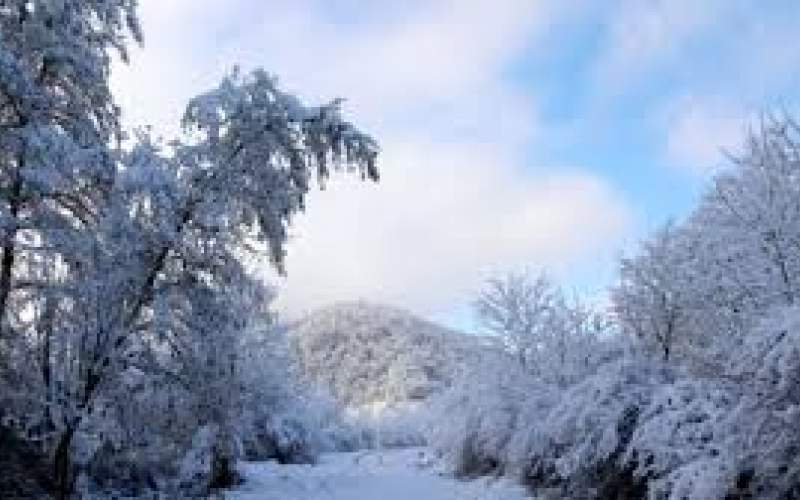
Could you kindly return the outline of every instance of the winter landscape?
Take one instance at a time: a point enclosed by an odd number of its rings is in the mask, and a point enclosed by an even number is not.
[[[361,2],[350,0],[0,0],[0,499],[434,500],[613,499],[693,500],[800,499],[800,65],[796,41],[800,10],[795,2],[600,0],[549,0]]]

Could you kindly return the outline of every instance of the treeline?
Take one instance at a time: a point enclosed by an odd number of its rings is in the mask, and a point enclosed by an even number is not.
[[[519,362],[513,367],[506,358],[489,360],[442,403],[443,415],[451,416],[434,429],[433,441],[461,474],[504,473],[516,475],[539,494],[556,498],[787,499],[800,498],[800,310],[796,305],[800,292],[800,127],[789,115],[766,116],[712,182],[693,211],[683,221],[667,223],[642,243],[635,254],[621,260],[617,282],[610,291],[609,324],[597,330],[580,307],[564,302],[562,294],[546,280],[517,275],[491,282],[478,302],[478,313],[486,325],[507,340],[507,353]]]
[[[291,425],[279,419],[316,418],[305,402],[301,388],[291,386],[290,363],[281,361],[279,340],[266,307],[271,292],[251,276],[248,265],[266,261],[282,272],[288,221],[303,208],[305,196],[315,181],[323,182],[333,168],[343,168],[377,181],[375,142],[340,117],[337,103],[311,107],[279,89],[274,78],[262,71],[245,74],[235,71],[216,87],[189,102],[183,120],[183,135],[165,144],[142,132],[126,133],[108,84],[113,54],[126,60],[126,45],[142,41],[135,0],[7,0],[0,3],[0,417],[4,464],[18,460],[42,462],[32,469],[49,471],[37,485],[10,472],[26,473],[17,466],[0,472],[1,496],[32,498],[49,490],[63,499],[77,489],[167,490],[180,487],[192,494],[232,482],[231,462],[244,453],[290,459],[304,450],[296,444],[313,436],[285,436],[325,425]]]

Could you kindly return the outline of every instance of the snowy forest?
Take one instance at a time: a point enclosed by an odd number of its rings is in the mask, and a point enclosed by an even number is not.
[[[285,320],[275,312],[276,290],[258,269],[292,274],[284,265],[292,220],[305,209],[308,194],[339,174],[379,182],[380,143],[343,116],[341,100],[310,105],[281,88],[277,77],[263,70],[233,70],[219,84],[187,102],[179,136],[163,139],[146,129],[126,130],[109,83],[112,58],[127,59],[129,48],[144,42],[135,0],[0,0],[0,498],[261,498],[334,499],[323,490],[281,490],[289,479],[309,482],[317,470],[328,470],[325,485],[350,477],[347,466],[330,457],[355,457],[352,466],[380,468],[406,458],[415,465],[407,480],[437,484],[417,498],[662,499],[800,499],[800,155],[800,125],[789,111],[765,111],[707,186],[690,214],[662,225],[619,261],[607,302],[598,307],[566,291],[549,274],[520,269],[491,277],[470,304],[481,332],[471,336],[419,318],[401,308],[359,301],[340,302],[296,320]],[[396,498],[372,491],[341,498]]]

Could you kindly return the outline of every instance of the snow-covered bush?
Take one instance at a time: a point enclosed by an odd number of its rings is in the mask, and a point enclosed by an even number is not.
[[[639,371],[644,362],[620,361],[628,346],[626,342],[614,337],[595,339],[589,344],[577,340],[572,343],[566,334],[557,347],[568,347],[569,353],[563,364],[553,363],[545,365],[547,370],[532,370],[529,365],[518,362],[518,352],[485,346],[478,361],[471,362],[459,376],[457,384],[436,400],[429,438],[432,445],[446,460],[457,474],[468,475],[492,473],[513,475],[532,485],[555,486],[575,478],[582,463],[601,462],[618,449],[613,446],[617,423],[626,415],[627,407],[640,407],[654,369]],[[548,345],[536,357],[546,358]],[[634,403],[628,399],[639,397]]]
[[[732,448],[737,459],[737,489],[756,498],[773,499],[800,498],[800,461],[798,453],[800,449],[800,310],[795,306],[774,309],[765,320],[749,335],[733,365],[732,374],[738,385],[742,386],[742,397],[725,422]]]
[[[350,450],[362,447],[366,442],[366,438],[356,423],[351,421],[340,404],[323,389],[310,384],[302,378],[295,354],[290,345],[285,326],[276,324],[272,326],[270,316],[265,314],[260,324],[248,332],[241,345],[239,352],[240,371],[239,382],[242,387],[241,413],[236,419],[236,431],[246,459],[253,460],[275,459],[282,463],[313,462],[318,454],[325,451]]]
[[[509,462],[528,464],[523,472],[526,481],[538,491],[551,487],[560,495],[584,498],[641,498],[698,499],[755,498],[794,499],[800,491],[800,462],[796,459],[800,443],[800,326],[796,308],[773,310],[770,319],[748,334],[728,373],[711,378],[698,378],[693,370],[662,367],[652,359],[625,360],[600,367],[595,375],[564,392],[546,416],[527,419],[528,426],[512,440],[522,449]]]
[[[629,466],[622,458],[635,430],[641,413],[648,403],[655,387],[673,376],[648,358],[633,357],[613,361],[599,368],[596,374],[560,393],[558,401],[548,412],[536,421],[529,421],[521,427],[516,440],[524,445],[516,452],[515,460],[519,465],[524,483],[534,488],[551,488],[571,497],[592,498],[627,498],[640,490],[641,486],[633,476]]]
[[[261,414],[251,414],[241,420],[241,426],[238,430],[243,448],[243,458],[250,460],[276,460],[281,463],[313,463],[321,452],[351,451],[368,446],[370,441],[368,430],[362,423],[349,417],[340,406],[331,399],[315,393],[298,393],[282,407],[271,408],[265,407]]]
[[[737,477],[738,457],[730,445],[731,429],[726,424],[726,419],[739,398],[739,392],[735,385],[718,380],[699,380],[688,378],[656,388],[649,404],[642,411],[624,457],[624,462],[633,467],[635,476],[646,483],[649,493],[659,498],[682,499],[703,499],[724,498],[732,489]]]
[[[774,309],[745,338],[727,373],[714,378],[699,379],[687,374],[682,380],[659,387],[641,416],[625,459],[636,466],[635,474],[646,480],[649,492],[659,498],[682,499],[762,498],[769,499],[796,498],[800,491],[800,461],[796,458],[800,444],[800,316],[796,307]]]
[[[527,421],[535,422],[554,402],[554,388],[536,383],[516,360],[504,352],[487,350],[482,360],[460,376],[458,384],[438,398],[434,407],[429,439],[432,446],[452,467],[457,474],[469,476],[490,473],[503,473],[508,466],[514,435],[520,425],[526,425]]]
[[[106,391],[95,405],[95,411],[86,417],[74,440],[73,458],[87,492],[112,495],[145,495],[151,492],[172,492],[176,495],[198,495],[236,480],[235,463],[239,460],[277,460],[281,462],[313,462],[320,452],[363,447],[369,439],[357,424],[350,421],[336,401],[301,381],[285,335],[285,327],[276,322],[270,310],[271,292],[255,285],[249,289],[240,283],[238,290],[228,295],[237,320],[210,337],[196,331],[192,342],[170,350],[170,358],[156,362],[161,351],[155,350],[148,356],[140,355],[139,362],[120,373],[115,391]]]

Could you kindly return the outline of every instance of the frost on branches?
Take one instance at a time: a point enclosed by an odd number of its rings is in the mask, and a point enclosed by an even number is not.
[[[46,461],[51,462],[56,492],[66,497],[79,471],[102,483],[102,474],[92,467],[93,455],[102,450],[105,464],[127,454],[128,483],[159,487],[152,471],[170,468],[158,462],[181,453],[201,430],[217,438],[210,482],[225,482],[227,463],[238,455],[233,424],[240,409],[257,404],[246,396],[254,382],[244,383],[241,345],[244,334],[265,320],[247,312],[265,302],[269,292],[248,274],[244,260],[265,257],[282,273],[288,226],[315,182],[323,183],[333,170],[351,170],[377,181],[377,143],[340,117],[339,102],[309,107],[278,88],[276,79],[261,70],[246,74],[236,70],[217,87],[189,102],[183,122],[185,134],[164,146],[142,133],[134,133],[129,147],[121,148],[120,113],[108,88],[111,51],[125,56],[128,41],[142,41],[134,0],[12,0],[0,2],[0,222],[3,231],[0,264],[0,375],[2,424],[36,443]]]
[[[596,310],[570,298],[546,277],[512,273],[489,281],[474,306],[487,336],[463,337],[388,307],[341,304],[290,327],[279,322],[269,308],[275,292],[250,270],[269,265],[283,273],[288,229],[312,188],[340,170],[378,181],[376,142],[342,117],[339,101],[311,107],[281,89],[273,75],[235,70],[218,85],[187,103],[182,135],[164,143],[142,131],[124,132],[108,82],[111,57],[142,41],[134,0],[0,0],[0,496],[30,498],[55,495],[199,497],[239,481],[235,463],[241,459],[310,462],[323,450],[352,450],[379,442],[378,433],[346,415],[345,406],[407,405],[430,410],[422,419],[396,419],[394,444],[427,443],[461,476],[506,474],[544,498],[785,499],[800,498],[800,197],[800,127],[790,115],[764,116],[686,218],[666,224],[622,260],[607,310]]]
[[[767,116],[705,193],[696,209],[684,221],[669,223],[643,242],[638,252],[621,260],[618,283],[611,290],[610,318],[587,343],[574,341],[588,337],[564,335],[563,323],[552,322],[554,288],[520,276],[492,281],[477,303],[485,325],[506,339],[507,357],[500,361],[484,358],[485,364],[443,399],[441,421],[430,438],[456,471],[465,474],[503,473],[515,476],[545,498],[790,499],[800,496],[800,465],[796,452],[800,443],[800,326],[796,304],[800,274],[800,128],[790,116]]]

